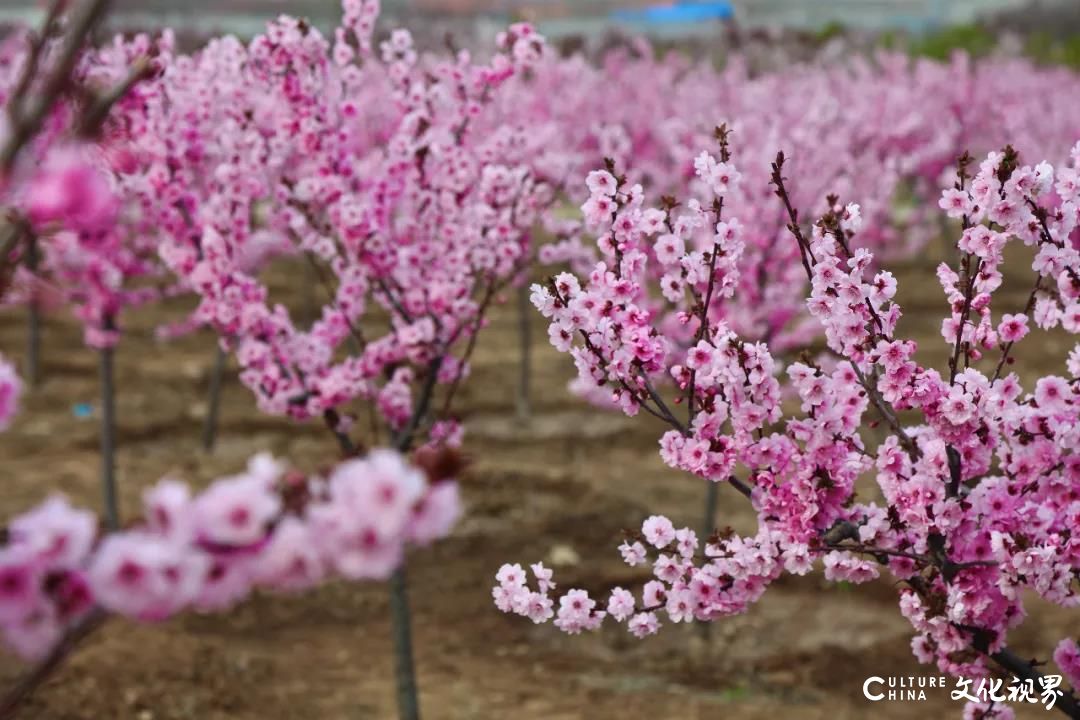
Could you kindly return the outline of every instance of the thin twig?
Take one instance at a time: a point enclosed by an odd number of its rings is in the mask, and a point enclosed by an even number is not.
[[[782,173],[785,157],[782,151],[777,154],[775,161],[771,165],[771,182],[775,188],[775,194],[780,198],[787,213],[789,221],[787,227],[798,243],[801,258],[808,280],[812,280],[813,276],[811,266],[817,263],[809,243],[803,234],[798,221],[798,213],[790,199]]]
[[[393,295],[387,285],[384,279],[380,278],[377,283],[394,310],[398,312],[407,322],[414,322],[411,316]]]
[[[967,324],[974,295],[974,285],[981,267],[981,258],[975,258],[974,268],[970,267],[972,255],[966,253],[963,262],[963,268],[965,272],[966,285],[964,295],[964,301],[961,310],[960,320],[957,329],[953,352],[949,361],[950,375],[950,385],[954,384],[957,376],[961,349],[963,349],[966,357],[968,353],[968,344],[962,341],[964,329]]]
[[[347,433],[343,432],[340,428],[340,423],[341,419],[338,413],[334,409],[330,408],[324,411],[323,416],[325,422],[327,426],[335,436],[338,442],[343,455],[347,457],[355,454],[356,450],[356,446]]]
[[[1032,680],[1038,688],[1042,686],[1043,675],[1036,670],[1033,662],[1024,659],[1006,647],[999,651],[988,655],[991,659],[1001,667],[1015,676],[1025,680]],[[1069,717],[1075,720],[1080,720],[1080,704],[1073,693],[1065,693],[1057,699],[1054,707]],[[986,648],[975,648],[986,654]]]
[[[689,437],[691,433],[688,428],[677,419],[659,394],[655,389],[646,375],[643,370],[639,377],[643,384],[647,393],[656,405],[662,417],[685,437]]]
[[[411,446],[417,430],[428,413],[430,406],[439,371],[443,363],[444,356],[441,352],[428,364],[426,376],[408,423],[394,438],[394,445],[401,452],[407,452]]]
[[[91,137],[97,134],[113,106],[121,99],[139,82],[153,75],[154,67],[150,59],[144,56],[136,59],[125,77],[122,81],[99,96],[84,110],[82,118],[79,124],[78,134],[83,137]]]
[[[748,499],[752,499],[752,488],[734,476],[729,477],[727,482],[741,494]]]
[[[698,343],[708,334],[708,313],[714,291],[715,279],[715,264],[720,248],[719,243],[714,242],[709,259],[709,278],[706,293],[700,309],[699,326],[695,336],[694,345]],[[691,370],[687,394],[688,416],[687,425],[692,426],[695,418],[696,406],[696,369]],[[715,218],[717,225],[721,222],[723,207],[723,198],[719,198],[715,206]]]
[[[53,33],[62,10],[66,4],[66,0],[53,0],[50,6],[40,32],[36,33],[32,36],[29,52],[19,80],[11,92],[8,108],[9,117],[13,120],[18,120],[15,116],[19,111],[26,94],[36,74],[44,46]]]
[[[448,389],[439,415],[443,417],[448,416],[453,401],[460,386],[468,362],[474,352],[480,328],[488,308],[496,293],[496,285],[492,284],[488,289],[477,311],[465,352],[461,358],[455,376]],[[456,333],[450,342],[456,340],[458,335]]]
[[[1008,360],[1015,341],[1009,341],[1003,348],[1002,355],[996,367],[991,379],[992,386],[1000,377],[1002,371]],[[1042,283],[1043,277],[1040,273],[1036,278],[1036,282],[1030,294],[1024,310],[1024,315],[1030,317],[1036,303],[1037,295],[1042,290]]]
[[[5,174],[9,173],[20,151],[39,129],[43,121],[67,86],[81,50],[98,22],[104,14],[110,0],[87,0],[77,7],[69,21],[69,25],[52,70],[46,78],[40,93],[28,109],[23,109],[21,99],[12,108],[10,134],[7,141],[0,150],[0,170]]]
[[[1060,247],[1060,244],[1054,241],[1049,229],[1045,209],[1038,206],[1028,197],[1027,202],[1040,222],[1040,243],[1048,243]],[[1043,274],[1037,275],[1035,284],[1025,305],[1024,315],[1030,317],[1036,303],[1038,294],[1042,289]],[[996,367],[991,380],[991,385],[997,381],[1008,359],[1015,342],[1010,340],[1004,347],[1001,359]]]
[[[920,456],[921,452],[917,445],[902,427],[890,403],[884,399],[874,384],[869,381],[854,361],[848,360],[860,383],[867,393],[871,401],[896,435],[910,456],[914,459]]]

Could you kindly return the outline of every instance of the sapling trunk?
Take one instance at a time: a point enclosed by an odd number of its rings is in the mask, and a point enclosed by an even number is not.
[[[395,652],[395,670],[399,716],[400,720],[419,720],[419,709],[418,692],[412,646],[411,620],[406,570],[404,563],[394,573],[390,582],[390,602],[392,615],[393,637]]]
[[[221,391],[223,377],[228,355],[218,342],[216,349],[215,361],[211,373],[207,412],[204,421],[202,436],[202,444],[205,451],[212,451],[216,442],[217,430],[219,418]]]
[[[412,644],[411,618],[406,570],[404,560],[391,578],[390,595],[395,653],[395,670],[398,696],[399,720],[419,720],[419,700]],[[427,375],[421,388],[408,424],[397,434],[394,444],[399,453],[408,453],[417,430],[428,413],[439,371],[443,360],[442,356],[437,356],[428,366]]]
[[[420,715],[417,683],[412,643],[411,618],[406,570],[404,560],[391,577],[389,599],[392,618],[392,630],[395,658],[395,673],[399,720],[419,720]],[[440,355],[429,364],[426,377],[408,423],[394,436],[393,445],[400,453],[408,453],[415,435],[429,409],[442,360]],[[336,412],[329,410],[323,414],[327,425],[335,435],[344,455],[349,456],[355,453],[356,447],[349,436],[338,427],[338,417]]]
[[[32,278],[28,303],[28,330],[26,354],[26,379],[29,385],[36,386],[40,383],[40,367],[41,315],[37,294],[37,271],[39,264],[39,250],[36,237],[31,232],[27,246],[26,266]]]
[[[527,284],[523,284],[518,290],[518,325],[520,346],[519,371],[516,404],[518,419],[522,421],[528,421],[531,416],[531,394],[530,390],[531,370],[531,355],[532,347],[530,329],[530,316],[533,311],[529,298],[529,289]]]
[[[419,720],[419,702],[412,644],[411,621],[406,571],[404,561],[391,577],[389,599],[392,618],[392,631],[395,659],[395,674],[399,720]],[[327,411],[324,415],[327,424],[338,440],[344,455],[352,456],[357,448],[348,435],[339,429],[337,412]],[[400,452],[407,452],[414,429],[413,422],[399,435],[395,445]]]
[[[115,429],[114,350],[111,346],[100,350],[100,384],[101,396],[100,441],[103,501],[106,524],[111,531],[119,528],[119,518],[117,494],[115,478]]]

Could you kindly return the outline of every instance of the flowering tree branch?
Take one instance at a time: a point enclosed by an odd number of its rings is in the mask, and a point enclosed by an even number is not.
[[[648,313],[651,278],[680,271],[685,285],[660,283],[682,319],[699,316],[696,304],[713,281],[730,297],[733,265],[718,265],[691,246],[720,247],[729,263],[745,252],[737,225],[709,216],[709,203],[688,202],[683,216],[665,218],[677,204],[664,200],[665,211],[644,207],[641,191],[605,170],[587,178],[591,196],[582,211],[599,236],[602,256],[584,282],[565,272],[545,287],[534,286],[533,302],[552,323],[551,338],[558,349],[573,352],[582,381],[651,388],[665,376],[686,389],[692,378],[699,409],[691,427],[669,430],[661,439],[661,456],[668,465],[714,482],[732,478],[739,464],[750,471],[747,493],[758,516],[758,533],[743,538],[727,531],[705,538],[653,515],[619,549],[630,566],[648,562],[649,546],[656,550],[653,576],[637,596],[615,587],[605,607],[575,588],[553,605],[551,571],[534,564],[535,590],[519,565],[502,566],[493,593],[498,608],[577,634],[612,618],[640,637],[657,632],[662,610],[672,622],[709,621],[744,611],[783,572],[806,574],[820,558],[827,580],[863,583],[887,570],[901,581],[900,609],[916,629],[915,655],[955,676],[985,676],[997,667],[1031,680],[1048,679],[1005,647],[1006,634],[1024,617],[1020,591],[1028,587],[1057,605],[1074,605],[1079,558],[1073,553],[1066,526],[1080,506],[1057,491],[1071,483],[1076,447],[1071,439],[1080,397],[1080,345],[1065,362],[1071,379],[1046,375],[1025,395],[1016,375],[991,379],[972,366],[984,349],[1020,340],[1026,323],[1008,314],[996,328],[991,319],[992,292],[999,286],[1003,246],[1014,237],[1037,249],[1032,268],[1057,294],[1039,296],[1032,312],[1038,324],[1080,334],[1080,254],[1056,241],[1080,226],[1080,143],[1068,167],[1020,166],[1012,150],[989,155],[973,178],[943,193],[940,204],[951,216],[964,217],[960,273],[944,264],[937,270],[952,313],[941,329],[951,351],[948,377],[914,362],[915,342],[897,338],[896,280],[886,271],[872,272],[873,253],[852,243],[862,228],[860,208],[829,196],[827,213],[804,235],[783,177],[783,154],[772,165],[772,184],[785,209],[810,286],[805,308],[821,326],[829,352],[785,367],[791,393],[801,400],[801,415],[782,406],[779,370],[766,344],[742,341],[721,316],[707,316],[711,327],[688,348]],[[729,164],[705,154],[694,163],[699,178],[717,200],[736,185],[739,174]],[[877,447],[868,447],[859,430],[869,407],[874,406],[892,431]],[[1064,641],[1053,657],[1074,685],[1080,681],[1080,651]],[[855,502],[855,480],[873,472],[887,504]],[[1044,684],[1044,693],[1060,712],[1075,718],[1075,695]],[[639,395],[614,397],[631,416],[644,406]],[[1037,529],[1020,518],[1036,510],[1048,519]],[[910,411],[919,424],[902,425],[900,411]],[[664,414],[655,389],[645,395]]]

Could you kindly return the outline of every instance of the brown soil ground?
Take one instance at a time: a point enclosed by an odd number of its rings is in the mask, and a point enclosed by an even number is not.
[[[489,599],[494,573],[502,562],[544,560],[556,566],[562,587],[583,583],[592,590],[643,582],[644,575],[618,562],[619,531],[660,510],[693,527],[701,524],[703,485],[665,469],[657,456],[657,426],[590,409],[564,390],[573,366],[549,347],[539,318],[534,318],[534,416],[528,424],[517,421],[514,410],[518,339],[513,301],[497,310],[480,343],[474,374],[456,405],[468,425],[467,448],[474,461],[463,480],[469,513],[449,540],[411,556],[409,566],[423,712],[427,718],[496,720],[715,718],[958,718],[960,706],[943,691],[930,691],[926,702],[870,703],[860,693],[866,676],[933,676],[910,656],[910,628],[896,610],[896,592],[887,580],[851,589],[827,585],[820,576],[780,580],[748,614],[715,624],[706,636],[699,627],[667,626],[658,637],[639,643],[616,628],[579,638],[498,613]],[[157,627],[113,620],[92,636],[23,708],[19,717],[43,720],[268,720],[394,718],[395,711],[386,588],[379,585],[335,584],[299,598],[260,596],[224,616],[189,615]],[[135,313],[118,353],[120,450],[119,480],[126,517],[136,514],[142,488],[169,472],[199,483],[239,468],[252,453],[267,449],[308,470],[334,459],[337,445],[321,425],[299,426],[257,414],[250,393],[232,378],[225,389],[218,449],[211,455],[197,449],[213,349],[204,333],[165,346],[150,339],[153,326],[181,314],[180,304]],[[47,319],[43,384],[28,396],[17,424],[0,438],[1,517],[8,517],[59,488],[81,504],[97,505],[97,423],[73,416],[73,403],[96,402],[96,356],[82,347],[78,327],[61,313]],[[900,270],[902,294],[911,300],[905,330],[929,343],[928,357],[944,362],[945,348],[937,333],[944,302],[927,257]],[[1021,652],[1044,656],[1060,636],[1078,629],[1076,617],[1032,602],[1032,616],[1011,643]],[[1022,344],[1025,374],[1062,365],[1064,339]],[[0,316],[0,350],[11,356],[21,356],[25,328],[22,314]],[[747,530],[753,519],[736,493],[724,491],[717,523]],[[0,686],[15,678],[21,665],[7,656],[0,659]],[[1022,307],[1027,280],[1005,294],[1011,306]],[[1021,718],[1052,717],[1034,705]]]

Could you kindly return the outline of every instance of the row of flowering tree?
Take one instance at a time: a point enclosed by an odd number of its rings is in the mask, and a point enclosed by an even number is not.
[[[300,421],[321,419],[347,455],[356,452],[354,400],[368,404],[377,419],[365,428],[366,444],[386,443],[405,453],[419,440],[440,445],[460,443],[460,429],[449,414],[489,308],[503,288],[521,273],[528,259],[528,231],[555,197],[556,181],[538,171],[520,137],[490,117],[491,100],[508,80],[541,57],[544,43],[527,25],[515,26],[499,38],[500,51],[484,64],[463,53],[421,59],[406,31],[396,31],[376,49],[370,41],[377,3],[346,3],[343,24],[331,42],[299,20],[284,17],[246,46],[229,39],[215,40],[193,57],[178,59],[155,92],[146,142],[157,172],[144,200],[165,233],[160,253],[165,263],[200,300],[194,319],[213,328],[239,363],[241,381],[254,392],[260,410]],[[296,322],[251,270],[248,248],[266,234],[289,244],[288,251],[310,266],[325,300],[310,328]],[[390,579],[400,705],[403,717],[418,716],[405,571],[399,567]],[[370,86],[379,88],[384,104],[369,101]],[[436,388],[444,387],[436,408]]]
[[[297,591],[330,577],[390,579],[401,716],[418,717],[403,548],[444,536],[461,510],[455,485],[462,432],[452,408],[490,307],[530,270],[539,225],[558,239],[541,253],[542,262],[571,260],[587,283],[565,274],[533,296],[552,322],[553,344],[575,355],[583,394],[630,413],[648,411],[673,426],[661,445],[669,464],[739,488],[762,513],[762,536],[706,543],[725,561],[703,562],[692,531],[682,531],[639,607],[621,591],[616,606],[639,634],[656,628],[655,606],[683,596],[683,617],[708,619],[746,607],[789,561],[801,572],[824,549],[829,576],[860,580],[875,570],[865,557],[912,571],[924,609],[952,592],[985,594],[996,577],[956,533],[990,465],[963,429],[1013,463],[1001,418],[940,430],[933,373],[912,363],[910,345],[893,338],[895,284],[871,256],[910,253],[937,227],[924,202],[959,149],[1013,136],[1026,151],[1076,136],[1075,114],[1037,107],[1014,89],[1076,88],[1077,79],[1023,63],[908,65],[889,55],[844,67],[808,66],[754,78],[737,61],[721,71],[680,61],[614,53],[599,67],[553,55],[528,25],[511,26],[485,61],[463,50],[421,55],[405,30],[374,40],[378,0],[344,0],[342,24],[328,38],[302,20],[282,17],[247,44],[226,36],[183,54],[169,32],[83,47],[106,3],[88,0],[70,8],[54,2],[39,33],[16,33],[1,47],[0,84],[9,119],[0,149],[6,222],[0,242],[0,298],[29,308],[28,379],[37,377],[40,312],[52,297],[74,308],[101,360],[104,527],[56,497],[10,523],[0,561],[0,629],[11,646],[41,663],[10,696],[8,708],[36,685],[106,613],[153,621],[185,610],[224,611],[258,588]],[[209,327],[264,413],[325,424],[344,458],[328,473],[300,474],[260,455],[244,473],[196,494],[169,480],[146,491],[142,520],[121,522],[113,473],[113,354],[128,309],[177,294],[193,294],[199,306],[181,328]],[[972,182],[962,168],[948,208],[966,219],[961,273],[941,274],[956,316],[944,329],[954,348],[948,387],[981,409],[994,390],[1018,407],[1032,407],[1001,373],[1028,322],[1022,314],[992,326],[989,305],[1002,240],[1027,223],[1042,257],[1029,311],[1038,323],[1075,327],[1076,292],[1060,276],[1075,263],[1068,189],[1050,192],[1045,166],[1022,174],[1011,151]],[[824,334],[834,354],[787,370],[808,414],[783,426],[778,366],[770,357]],[[312,318],[299,318],[271,294],[261,271],[279,255],[305,272],[312,292]],[[895,513],[848,504],[851,485],[882,454],[896,478],[885,492]],[[520,571],[501,573],[500,605],[543,619],[551,610],[546,570],[538,593],[525,590]],[[895,428],[893,445],[866,447],[853,433],[869,403]],[[581,191],[575,179],[603,156],[608,170],[590,174],[583,222],[560,220],[561,199]],[[962,647],[999,655],[999,624],[961,615],[954,625],[980,629]],[[9,362],[0,362],[0,427],[9,423],[23,389]],[[981,396],[969,364],[993,348],[1004,347],[1000,368]],[[1068,397],[1058,415],[1019,424],[1040,448],[1074,407]],[[917,626],[932,652],[960,653],[926,610]],[[576,594],[559,622],[568,630],[594,625],[600,617]],[[944,458],[956,488],[939,499],[923,487]],[[766,162],[778,145],[790,149],[794,186]],[[988,173],[1000,179],[1000,204],[985,224]],[[897,410],[926,412],[929,429],[904,429]],[[645,209],[641,181],[665,194],[658,208]],[[727,147],[733,130],[747,159],[736,170]],[[825,218],[812,231],[798,222],[797,206]],[[911,218],[897,220],[899,195],[915,197]],[[706,610],[685,592],[711,582]],[[815,301],[804,311],[802,272],[812,280]],[[862,206],[840,206],[828,192],[859,197]],[[664,401],[668,380],[676,386],[681,408]],[[718,107],[731,114],[731,125],[713,129]],[[644,545],[627,545],[628,560],[639,561]],[[1048,519],[1047,534],[1076,517]],[[1045,491],[1020,493],[1041,508]],[[599,234],[596,250],[586,247],[587,230]],[[922,501],[946,503],[918,516]],[[646,530],[669,534],[658,518]],[[700,151],[720,141],[720,157]]]
[[[748,230],[768,239],[784,219],[760,189],[767,180],[767,160],[782,141],[802,182],[793,190],[793,201],[806,212],[821,214],[826,193],[848,194],[858,186],[868,242],[873,238],[893,254],[911,251],[938,229],[931,216],[915,204],[916,216],[896,227],[895,197],[912,191],[924,198],[934,195],[942,171],[962,149],[999,147],[1007,141],[1031,156],[1052,157],[1076,132],[1077,78],[1062,70],[1038,68],[1025,61],[1000,59],[974,64],[961,55],[948,66],[889,54],[793,66],[755,77],[737,56],[721,70],[674,55],[656,58],[646,44],[608,52],[594,65],[581,56],[561,58],[549,52],[530,61],[530,73],[518,73],[486,101],[494,106],[476,120],[481,133],[499,132],[549,178],[565,180],[611,156],[632,180],[645,180],[656,192],[683,197],[696,185],[693,160],[709,143],[718,107],[739,135],[750,192],[739,201],[770,219]],[[222,182],[229,168],[216,175],[226,144],[208,151],[198,139],[208,129],[267,128],[272,119],[247,120],[218,106],[235,100],[217,86],[194,90],[192,75],[216,70],[213,64],[246,61],[241,43],[222,38],[213,53],[177,54],[169,32],[155,40],[142,36],[98,50],[75,67],[82,81],[93,89],[130,89],[100,137],[100,164],[123,193],[141,195],[152,204],[161,201],[162,175],[178,171],[160,164],[147,168],[146,153],[132,151],[132,144],[159,158],[168,156],[161,145],[185,146],[184,169],[211,179],[201,193]],[[123,247],[97,253],[66,235],[28,254],[12,301],[27,304],[33,318],[57,299],[74,306],[88,326],[87,341],[108,348],[117,341],[121,310],[174,292],[155,257],[159,228],[148,223],[156,214],[123,212],[120,219],[129,232],[108,234]],[[371,40],[360,41],[349,25],[361,22],[360,33],[371,33],[379,8],[371,2],[347,9],[348,21],[335,31],[331,61],[363,80],[365,103],[352,87],[348,103],[354,119],[348,151],[362,158],[379,151],[402,107],[389,100],[395,91],[389,63],[371,57]],[[786,326],[798,304],[797,293],[779,302],[791,265],[772,252],[772,244],[754,241],[743,259],[757,271],[745,274],[743,293],[760,301],[745,304],[739,330],[751,337],[781,334],[794,341],[806,329]],[[255,270],[271,255],[290,251],[294,244],[260,221],[267,197],[260,197],[251,208],[257,220],[241,251]],[[289,91],[263,83],[238,104],[258,116],[277,112],[276,94]],[[551,231],[573,240],[544,250],[542,261],[562,259],[583,248],[573,225],[548,219]],[[146,77],[156,66],[183,106],[161,113]],[[17,35],[4,44],[8,87],[15,86],[26,38]],[[115,205],[85,197],[87,223],[109,220]],[[38,321],[32,320],[26,374],[32,383],[37,377]],[[416,55],[404,33],[398,33],[388,51]],[[83,125],[97,126],[109,118],[96,110]],[[1062,97],[1064,101],[1029,103],[1029,98]],[[326,130],[328,120],[322,117],[308,131]],[[156,147],[145,146],[149,126],[153,128]],[[41,220],[60,209],[45,207]],[[308,268],[312,286],[319,278]],[[65,165],[62,155],[50,162]]]
[[[107,613],[153,622],[185,610],[224,611],[257,589],[301,590],[333,577],[391,580],[402,717],[418,717],[403,563],[406,544],[424,544],[447,533],[461,511],[455,482],[461,429],[446,418],[489,306],[525,263],[526,231],[554,196],[554,186],[532,170],[511,134],[473,129],[501,85],[542,54],[543,42],[528,26],[516,26],[499,39],[500,52],[481,65],[464,54],[420,62],[406,32],[395,32],[375,55],[370,38],[379,4],[346,1],[343,24],[332,43],[302,22],[285,17],[247,45],[225,38],[188,57],[175,54],[169,33],[153,41],[143,35],[96,51],[82,49],[105,4],[84,2],[67,15],[57,1],[39,34],[23,34],[10,42],[8,113],[21,121],[23,93],[44,108],[21,129],[4,186],[10,242],[3,249],[4,270],[23,273],[30,306],[44,277],[78,306],[89,344],[102,349],[106,524],[57,496],[9,523],[0,557],[0,630],[9,645],[38,664],[0,705],[6,716]],[[236,357],[262,411],[302,420],[319,417],[337,440],[345,460],[329,472],[304,476],[260,455],[243,474],[217,481],[200,494],[170,479],[145,492],[145,517],[121,523],[111,468],[111,350],[119,336],[119,310],[178,290],[200,295],[197,321],[212,327]],[[311,328],[294,325],[283,305],[271,303],[251,256],[268,234],[312,266],[325,291],[325,303]],[[0,368],[0,408],[5,426],[14,412],[21,384],[6,362]],[[360,443],[345,405],[365,400],[380,421]],[[120,71],[124,78],[102,95],[102,109],[84,100]],[[158,278],[165,267],[177,278],[145,290],[127,281]],[[383,93],[372,103],[364,86],[372,81]],[[367,123],[384,110],[377,134]],[[435,409],[435,386],[448,386]]]

